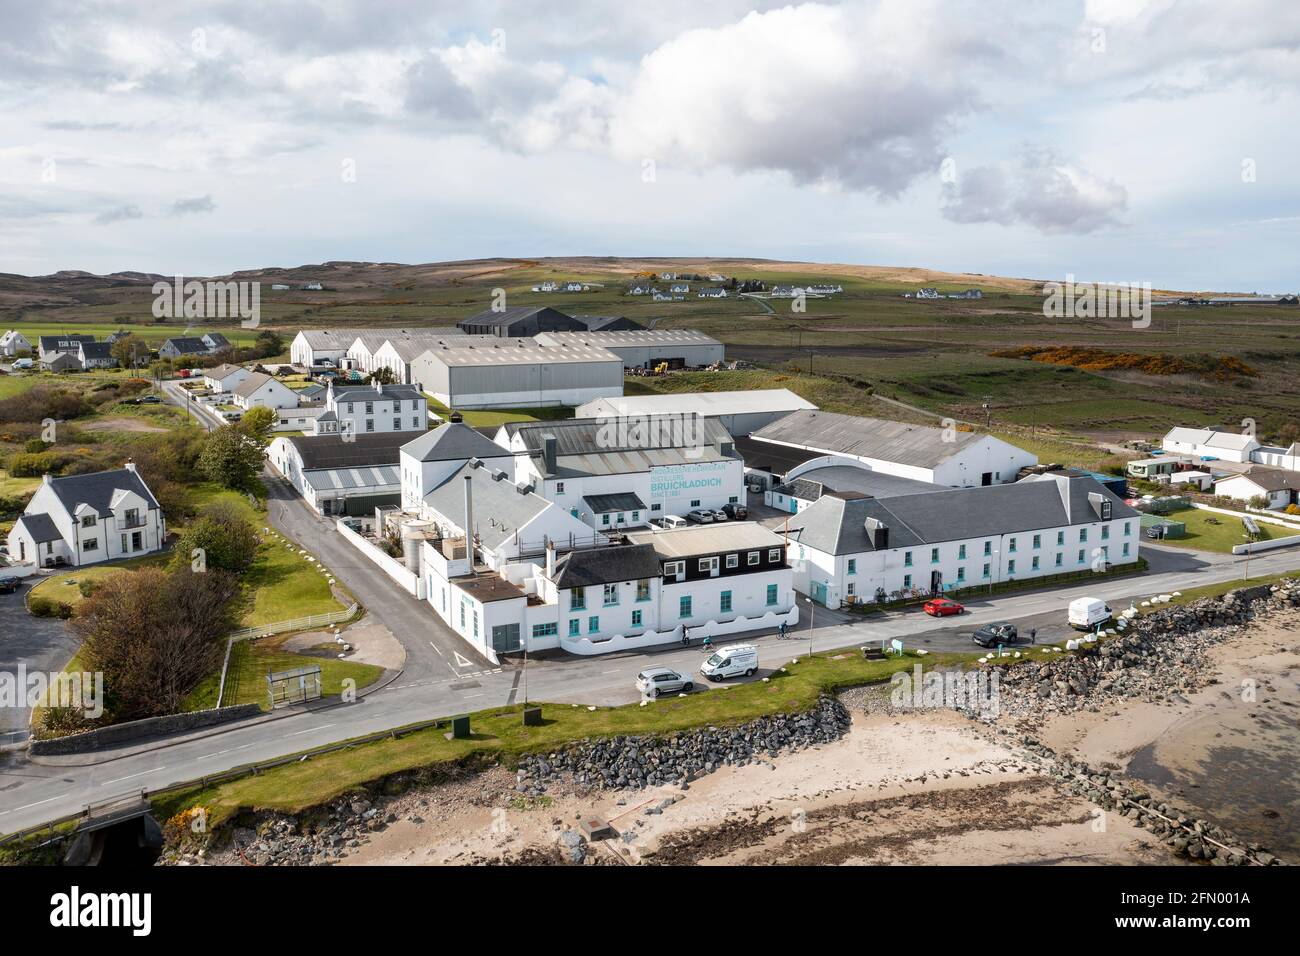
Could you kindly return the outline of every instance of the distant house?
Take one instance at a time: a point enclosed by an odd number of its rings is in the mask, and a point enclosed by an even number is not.
[[[674,294],[684,294],[690,292],[690,287],[689,283],[683,282],[675,282],[670,287],[670,292]]]
[[[950,299],[978,299],[982,298],[982,290],[975,288],[971,288],[962,292],[954,293],[949,293],[946,297]]]
[[[159,551],[166,539],[166,527],[161,507],[131,462],[121,469],[55,478],[47,475],[7,537],[9,553],[16,560],[46,566],[65,563],[75,567]]]
[[[286,291],[290,289],[290,285],[283,283],[274,283],[271,287],[272,291]]]
[[[203,335],[201,339],[210,352],[215,352],[232,348],[232,344],[223,333],[216,332],[210,332]]]
[[[125,329],[119,329],[108,336],[106,340],[109,344],[112,344],[131,335],[132,331]]]
[[[698,293],[698,298],[724,298],[728,296],[727,289],[720,287],[708,287],[700,290]]]
[[[790,285],[777,285],[771,289],[770,296],[776,298],[794,298],[803,293],[802,288]]]
[[[915,298],[936,299],[941,298],[941,296],[937,289],[930,287],[919,289],[915,294]]]
[[[111,354],[111,345],[107,342],[81,342],[77,357],[80,367],[85,370],[116,367],[119,363]]]
[[[558,285],[554,280],[548,280],[532,287],[532,291],[546,293],[557,291]]]
[[[306,291],[322,291],[323,289],[321,282],[308,282],[300,285],[300,289]]]
[[[1241,473],[1220,479],[1214,484],[1214,494],[1246,502],[1259,498],[1264,500],[1268,509],[1281,509],[1300,501],[1300,473],[1293,471],[1261,465],[1253,465]]]
[[[809,295],[816,295],[821,296],[838,294],[842,292],[842,286],[835,284],[813,284],[808,286],[806,290]]]
[[[245,411],[260,406],[274,409],[293,408],[299,404],[299,395],[276,379],[265,373],[251,372],[247,377],[237,383],[232,390],[232,403]]]
[[[167,339],[159,349],[160,357],[171,359],[206,356],[210,350],[200,337],[178,337]]]
[[[253,373],[248,369],[241,366],[226,363],[204,371],[204,385],[216,393],[233,391],[235,386],[250,377]]]
[[[655,287],[647,283],[639,283],[629,287],[628,294],[636,296],[649,295],[656,291]]]
[[[19,330],[9,330],[0,335],[0,356],[13,357],[24,352],[29,352],[33,349],[30,342]]]
[[[652,297],[653,301],[684,301],[685,297],[683,293],[677,293],[665,292],[658,290],[654,290]]]
[[[661,272],[658,277],[663,281],[672,281],[677,278],[677,274],[674,272]]]
[[[563,291],[568,292],[579,292],[588,291],[589,287],[583,283],[575,281],[565,282],[563,286]]]
[[[38,341],[38,356],[41,366],[52,371],[66,371],[71,367],[80,368],[80,362],[77,356],[82,342],[95,342],[94,335],[63,335],[61,336],[39,336]],[[69,366],[67,362],[58,362],[60,356],[71,357],[73,365]],[[55,368],[56,361],[61,367]]]

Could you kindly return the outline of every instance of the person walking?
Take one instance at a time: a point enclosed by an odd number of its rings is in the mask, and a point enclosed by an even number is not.
[[[1036,628],[1031,628],[1029,632],[1030,639],[1032,644],[1036,644]]]
[[[778,640],[785,640],[787,633],[787,624],[784,620],[779,624]]]
[[[689,646],[689,629],[686,625],[682,625],[682,642],[683,646]]]

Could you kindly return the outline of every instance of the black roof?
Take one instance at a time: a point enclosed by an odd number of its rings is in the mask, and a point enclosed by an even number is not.
[[[79,342],[95,342],[94,335],[78,334],[67,334],[65,335],[47,335],[39,336],[38,342],[40,350],[47,351],[76,351]]]
[[[578,322],[582,323],[588,332],[605,331],[631,331],[643,330],[647,328],[636,321],[620,316],[579,315],[574,317]]]
[[[45,543],[51,541],[60,540],[61,536],[51,518],[46,513],[33,513],[20,516],[17,523],[23,526],[37,544]]]
[[[646,507],[643,501],[634,493],[616,493],[612,494],[594,495],[585,496],[584,500],[595,514],[632,511],[645,511]]]
[[[113,495],[117,490],[130,490],[140,495],[154,508],[159,508],[157,501],[138,474],[127,468],[50,479],[50,486],[70,515],[79,504],[86,504],[101,514],[110,512]]]
[[[747,436],[734,436],[734,447],[742,456],[747,467],[768,471],[775,475],[783,475],[797,466],[815,458],[827,457],[823,452],[811,451],[755,440]]]
[[[510,327],[522,323],[531,326],[535,325],[537,331],[587,331],[586,326],[580,321],[567,314],[549,307],[517,306],[500,311],[489,309],[461,321],[457,325],[463,329],[476,328],[495,328]]]
[[[178,337],[167,339],[162,346],[165,348],[170,345],[174,350],[183,353],[206,353],[208,349],[201,339],[196,337]]]
[[[616,546],[572,551],[558,559],[554,580],[557,588],[564,589],[651,578],[661,575],[660,560],[651,544],[630,544]]]
[[[108,359],[112,357],[111,352],[111,343],[107,342],[84,342],[81,346],[82,355],[87,359]]]
[[[319,469],[395,465],[399,463],[401,446],[411,440],[410,432],[386,432],[370,434],[311,436],[294,436],[286,438],[297,448],[304,470]]]

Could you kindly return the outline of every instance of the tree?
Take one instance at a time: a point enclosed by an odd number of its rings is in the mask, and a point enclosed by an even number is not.
[[[256,442],[263,448],[269,443],[272,432],[280,417],[275,410],[261,406],[256,406],[243,414],[236,427],[251,440]]]
[[[387,385],[395,383],[395,377],[393,371],[389,368],[385,366],[378,367],[367,377],[366,381],[371,384],[378,383]]]
[[[257,357],[267,358],[277,356],[284,351],[283,338],[277,333],[270,330],[263,330],[256,336],[254,348],[261,354]]]
[[[234,506],[226,502],[218,502],[204,508],[196,519],[190,522],[178,540],[174,562],[178,568],[193,567],[199,553],[202,568],[239,573],[246,571],[255,560],[260,542],[254,526],[242,517]]]
[[[128,334],[113,342],[110,348],[110,353],[122,368],[135,368],[147,361],[151,353],[146,343],[141,339],[133,334]]]
[[[218,570],[198,574],[185,569],[168,573],[158,568],[144,568],[107,577],[100,588],[81,602],[71,625],[84,642],[79,656],[89,671],[103,673],[106,716],[113,722],[176,713],[187,695],[221,665],[225,637],[238,622],[239,583],[233,575]]]
[[[250,438],[236,425],[226,425],[215,430],[207,437],[197,462],[198,469],[202,475],[226,488],[247,491],[254,490],[263,461],[263,446]]]

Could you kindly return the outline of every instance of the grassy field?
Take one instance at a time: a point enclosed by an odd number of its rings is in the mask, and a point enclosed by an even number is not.
[[[540,408],[472,410],[461,410],[460,413],[465,424],[475,428],[496,427],[511,422],[545,421],[569,419],[573,417],[575,410],[571,407],[542,407]],[[453,411],[433,398],[426,395],[427,402],[432,413],[446,420]]]
[[[205,805],[215,826],[244,808],[272,808],[293,812],[320,804],[352,788],[394,773],[461,760],[477,754],[498,755],[507,761],[523,752],[551,749],[577,739],[641,733],[667,734],[697,726],[739,723],[768,713],[800,711],[813,705],[821,691],[887,679],[896,670],[906,670],[925,660],[927,667],[965,665],[970,659],[961,655],[904,656],[883,661],[866,661],[854,650],[804,659],[771,676],[770,682],[757,682],[636,705],[594,708],[542,703],[543,725],[523,727],[520,707],[499,708],[472,714],[470,740],[447,740],[444,729],[423,729],[403,737],[364,744],[213,787],[161,795],[156,801],[166,817],[194,805]]]
[[[321,667],[321,694],[328,696],[341,694],[345,678],[354,681],[356,690],[364,689],[382,675],[383,667],[328,657],[290,653],[257,642],[241,641],[232,645],[223,706],[256,702],[269,710],[265,677],[268,672],[285,670],[315,664]],[[203,682],[187,699],[185,710],[209,709],[216,706],[220,680],[219,672]]]
[[[1230,553],[1233,546],[1249,543],[1240,519],[1199,509],[1192,508],[1170,512],[1167,517],[1185,524],[1186,532],[1183,537],[1162,539],[1161,543],[1169,546],[1222,553]],[[1265,541],[1289,535],[1286,530],[1264,522],[1256,522],[1261,533],[1256,540]]]

